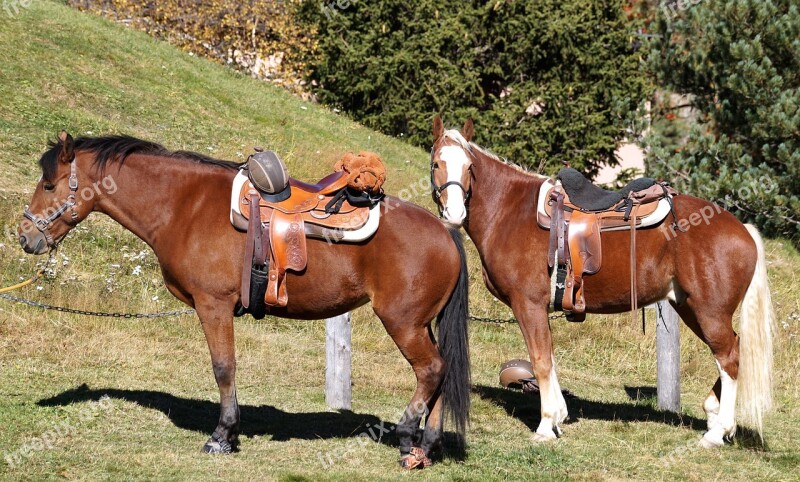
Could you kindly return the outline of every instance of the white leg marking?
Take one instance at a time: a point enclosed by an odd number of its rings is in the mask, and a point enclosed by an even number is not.
[[[566,404],[557,377],[556,372],[555,359],[551,357],[552,365],[547,380],[539,380],[541,403],[541,420],[534,436],[534,441],[546,441],[555,440],[561,432],[559,425],[565,420],[568,414]]]
[[[709,429],[704,435],[700,442],[701,446],[708,448],[719,447],[725,444],[726,437],[729,441],[734,435],[736,430],[735,413],[735,408],[737,385],[737,381],[731,378],[725,371],[717,361],[717,365],[719,369],[721,382],[721,392],[718,413],[715,417],[709,417]]]
[[[551,377],[553,393],[555,397],[557,409],[554,415],[555,419],[555,428],[559,436],[561,431],[559,426],[568,416],[568,410],[556,372],[556,362],[553,356],[552,361]]]
[[[720,408],[720,404],[713,390],[709,395],[705,401],[703,405],[704,410],[707,416],[709,430],[716,426]]]

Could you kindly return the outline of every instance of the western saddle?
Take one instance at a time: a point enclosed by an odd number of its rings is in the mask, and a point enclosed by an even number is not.
[[[631,308],[634,319],[637,308],[636,279],[636,230],[660,223],[672,209],[672,197],[678,193],[666,183],[647,178],[640,178],[632,181],[620,191],[607,191],[593,184],[575,169],[568,167],[560,170],[557,176],[558,182],[547,181],[540,191],[538,222],[540,226],[550,231],[548,266],[556,270],[555,277],[554,310],[567,312],[567,319],[576,322],[584,321],[586,308],[583,286],[583,276],[597,273],[602,265],[601,232],[615,230],[631,230],[630,262],[631,282]]]
[[[242,275],[242,314],[248,310],[257,320],[264,317],[268,307],[286,307],[288,300],[285,279],[287,269],[301,273],[307,266],[307,252],[306,237],[335,242],[343,240],[345,233],[364,228],[370,219],[372,210],[383,197],[381,185],[385,177],[383,164],[377,156],[371,153],[361,153],[357,156],[348,155],[360,161],[368,158],[370,167],[368,172],[353,162],[336,164],[338,170],[315,184],[308,184],[289,177],[283,163],[274,152],[257,150],[237,176],[241,182],[234,181],[231,221],[236,228],[247,231],[244,268]]]

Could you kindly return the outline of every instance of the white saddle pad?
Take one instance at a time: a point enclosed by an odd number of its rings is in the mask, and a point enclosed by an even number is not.
[[[358,242],[363,241],[371,237],[377,230],[379,226],[380,216],[380,204],[376,204],[369,212],[369,217],[365,225],[360,228],[352,230],[338,229],[334,229],[337,233],[342,235],[342,239],[339,239],[335,242]],[[230,220],[232,224],[236,227],[234,220],[234,214],[241,216],[239,199],[243,186],[249,180],[247,175],[243,171],[239,171],[234,179],[232,184]]]

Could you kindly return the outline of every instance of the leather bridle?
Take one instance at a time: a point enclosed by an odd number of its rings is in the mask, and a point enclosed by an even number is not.
[[[49,248],[54,248],[56,243],[49,230],[54,222],[68,210],[72,210],[71,217],[72,221],[78,220],[78,214],[75,209],[76,203],[76,195],[78,188],[78,183],[77,172],[74,158],[70,162],[71,169],[68,184],[69,182],[70,193],[66,201],[59,206],[51,215],[45,218],[31,212],[28,205],[26,205],[23,214],[25,218],[31,221],[38,231],[44,235]]]
[[[434,173],[435,164],[434,159],[435,151],[433,147],[431,150],[430,179],[433,196],[434,196],[440,216],[442,214],[444,209],[440,202],[441,194],[448,186],[456,186],[460,188],[464,194],[464,203],[466,207],[471,196],[472,190],[472,184],[467,190],[460,181],[448,181],[440,186],[436,184]],[[472,175],[472,166],[470,165],[468,172],[471,177]]]

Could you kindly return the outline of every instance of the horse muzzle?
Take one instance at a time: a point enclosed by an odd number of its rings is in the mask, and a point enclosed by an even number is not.
[[[442,219],[447,223],[454,227],[461,227],[465,220],[467,215],[467,211],[465,206],[455,206],[452,210],[449,206],[445,206],[442,211]]]
[[[27,254],[41,255],[46,253],[49,251],[49,247],[44,235],[38,231],[33,233],[20,233],[19,241],[22,248]]]

